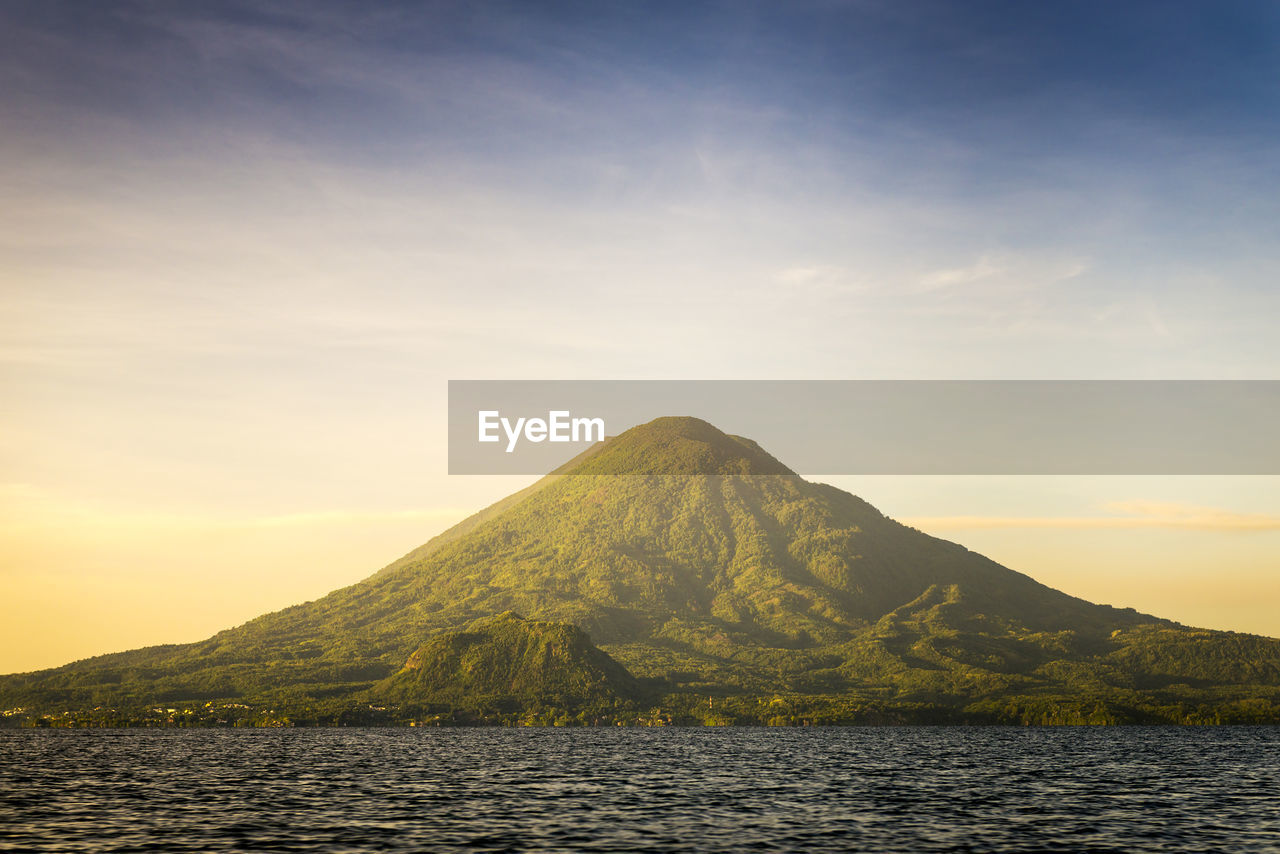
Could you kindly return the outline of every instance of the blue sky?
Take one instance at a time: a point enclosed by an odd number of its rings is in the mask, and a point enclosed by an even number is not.
[[[1217,247],[1226,222],[1238,228],[1271,211],[1265,190],[1275,178],[1277,35],[1280,11],[1267,3],[871,3],[771,4],[302,4],[11,3],[6,6],[4,119],[10,139],[110,163],[119,146],[160,153],[192,147],[216,160],[254,155],[247,146],[287,146],[322,162],[375,170],[403,167],[444,180],[456,174],[509,190],[605,207],[707,191],[697,160],[730,151],[743,157],[737,190],[793,194],[871,192],[991,207],[1036,190],[1085,210],[1091,191],[1103,205],[1121,191],[1142,197],[1145,229]],[[1029,240],[1035,225],[1004,222],[1002,235]]]
[[[511,481],[447,477],[443,455],[445,382],[451,378],[1275,378],[1280,361],[1275,332],[1280,119],[1280,7],[1270,3],[213,3],[45,2],[0,4],[0,461],[4,467],[0,570],[14,591],[14,645],[30,620],[84,623],[102,596],[117,595],[137,632],[83,643],[75,651],[192,637],[360,578],[463,513],[512,490]],[[897,516],[936,520],[987,515],[994,523],[943,533],[1075,594],[1280,635],[1280,623],[1246,607],[1276,594],[1276,533],[1199,533],[1193,549],[1177,520],[1280,513],[1280,494],[1268,478],[1216,483],[907,481],[841,482]],[[1164,507],[1138,550],[1070,521],[1051,536],[1003,518],[1085,518],[1133,507]],[[228,598],[216,606],[193,585],[149,593],[213,539]],[[1202,612],[1204,561],[1227,552],[1249,571],[1228,585],[1243,605]],[[1177,563],[1186,594],[1148,605],[1132,596],[1161,564]],[[1072,554],[1099,568],[1087,578],[1072,574]],[[58,538],[69,527],[86,532],[74,548]]]
[[[1000,375],[1012,350],[1026,364],[1025,340],[1000,349],[971,339],[1033,331],[1035,375],[1268,375],[1276,359],[1250,321],[1272,307],[1267,276],[1275,256],[1277,11],[1268,4],[585,4],[204,4],[10,4],[4,35],[4,174],[11,198],[65,199],[83,215],[227,224],[228,211],[256,233],[310,254],[331,239],[400,253],[406,240],[475,258],[529,256],[526,241],[544,252],[528,269],[480,274],[483,291],[526,304],[534,281],[551,316],[577,319],[579,330],[612,322],[573,304],[584,289],[607,307],[632,308],[605,279],[624,265],[652,288],[674,279],[711,326],[710,307],[734,298],[709,280],[746,282],[748,271],[772,270],[795,290],[792,317],[875,318],[870,330],[960,340],[962,374]],[[29,255],[50,222],[19,223],[9,251]],[[799,376],[833,360],[841,377],[854,368],[837,347],[794,365]],[[770,304],[735,321],[760,334],[780,310]],[[777,330],[785,338],[836,332],[803,318]],[[931,354],[905,362],[899,373],[934,375],[944,366]],[[128,252],[118,238],[104,246],[64,228],[99,254]],[[735,353],[712,369],[730,373],[743,362]],[[459,296],[447,281],[433,289],[449,303]],[[411,281],[395,291],[433,290]],[[856,312],[843,295],[861,292]]]

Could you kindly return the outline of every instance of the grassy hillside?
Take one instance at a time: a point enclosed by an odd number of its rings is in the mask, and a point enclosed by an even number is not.
[[[548,478],[463,522],[364,581],[312,602],[270,614],[196,644],[149,648],[0,680],[0,707],[42,709],[224,700],[283,705],[365,697],[374,684],[395,674],[433,633],[463,631],[478,620],[508,612],[578,626],[632,674],[679,695],[746,697],[778,693],[892,704],[922,704],[1017,720],[1082,697],[1119,708],[1204,710],[1242,701],[1272,703],[1279,683],[1280,642],[1251,636],[1192,630],[1163,620],[1070,597],[954,544],[895,523],[852,494],[801,479],[751,441],[727,435],[696,419],[664,417],[605,442]]]

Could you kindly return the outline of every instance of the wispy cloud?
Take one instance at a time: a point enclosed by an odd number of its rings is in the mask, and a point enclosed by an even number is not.
[[[774,276],[774,282],[785,287],[815,293],[824,293],[833,296],[865,291],[872,287],[871,279],[865,274],[844,266],[825,264],[791,266],[780,270]]]
[[[1025,528],[1056,529],[1177,529],[1226,532],[1257,532],[1280,531],[1280,515],[1264,513],[1244,513],[1226,509],[1169,502],[1126,501],[1109,503],[1103,506],[1111,515],[1086,516],[940,516],[907,518],[901,521],[923,530],[960,530]]]
[[[983,255],[978,261],[967,267],[937,270],[923,276],[920,281],[920,287],[925,290],[932,290],[971,283],[989,279],[1004,272],[1006,267],[997,263],[990,255]]]
[[[965,286],[980,285],[984,288],[998,286],[1001,290],[1038,288],[1056,284],[1081,276],[1091,268],[1087,259],[1075,256],[1043,257],[1033,253],[984,253],[975,261],[969,265],[930,271],[920,277],[915,290],[925,292],[964,288],[967,292],[974,290]]]
[[[72,527],[78,531],[103,530],[134,534],[141,530],[179,532],[190,534],[289,528],[297,529],[344,526],[373,526],[403,523],[420,523],[430,526],[457,521],[474,512],[475,508],[447,506],[393,509],[339,509],[281,514],[241,515],[183,512],[139,511],[120,510],[62,498],[29,483],[0,483],[0,509],[4,521],[0,523],[0,534],[42,528]]]

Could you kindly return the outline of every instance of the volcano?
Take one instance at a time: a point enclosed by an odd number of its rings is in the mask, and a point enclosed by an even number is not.
[[[667,416],[605,440],[552,474],[471,517],[363,581],[311,602],[266,615],[193,644],[154,647],[88,659],[61,668],[0,678],[0,706],[43,717],[89,708],[130,709],[158,703],[196,708],[267,707],[318,709],[409,700],[418,684],[422,701],[465,705],[470,677],[446,678],[463,661],[502,661],[507,683],[483,682],[484,696],[500,695],[503,683],[523,685],[516,699],[540,694],[520,670],[535,648],[556,661],[568,643],[576,676],[567,683],[541,664],[548,686],[606,679],[614,700],[647,689],[653,703],[692,707],[692,702],[785,703],[790,709],[879,703],[878,708],[947,710],[955,719],[1031,722],[1280,720],[1280,640],[1190,628],[1157,617],[1077,599],[957,545],[895,522],[855,495],[801,478],[751,440],[732,436],[697,418]],[[529,640],[530,626],[552,638],[548,623],[571,628],[563,643]],[[494,652],[495,638],[520,635],[518,651]],[[526,628],[483,629],[488,620],[531,620]],[[481,638],[475,652],[457,646],[468,638]]]

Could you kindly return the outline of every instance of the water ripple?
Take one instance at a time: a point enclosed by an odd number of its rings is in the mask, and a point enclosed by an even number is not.
[[[32,852],[259,851],[300,852],[446,851],[921,851],[1280,851],[1280,727],[1067,729],[943,728],[496,730],[190,730],[0,731],[0,850]]]

